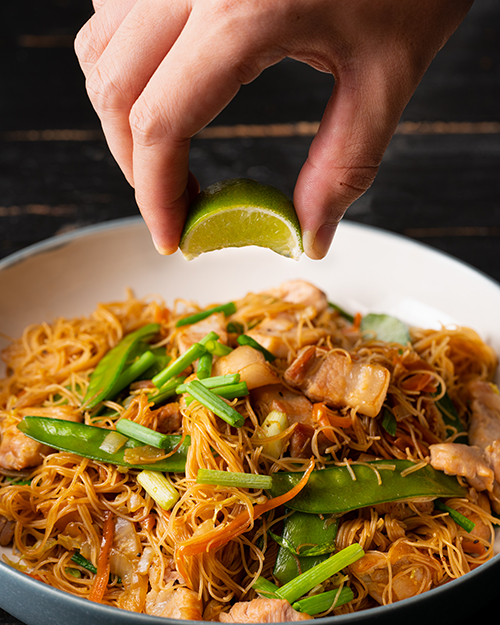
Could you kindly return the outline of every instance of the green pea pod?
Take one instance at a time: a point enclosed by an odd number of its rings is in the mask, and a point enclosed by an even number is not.
[[[378,460],[361,464],[352,464],[349,469],[345,466],[336,466],[312,472],[308,482],[298,495],[286,503],[290,509],[317,514],[338,514],[372,505],[388,502],[425,497],[466,497],[466,489],[460,485],[455,476],[450,476],[427,465],[405,475],[401,474],[416,464],[407,460]],[[274,497],[279,496],[289,491],[302,477],[302,472],[278,472],[273,475],[273,484],[269,494]]]
[[[282,584],[286,583],[300,574],[326,559],[329,555],[335,551],[335,540],[338,528],[338,519],[295,511],[284,520],[282,536],[283,540],[278,553],[273,574],[276,579]]]
[[[102,358],[91,376],[88,388],[82,403],[82,408],[87,409],[92,409],[108,397],[108,393],[112,392],[114,386],[120,374],[124,368],[130,355],[140,343],[156,334],[160,330],[160,325],[152,323],[144,326],[126,336]]]
[[[89,425],[45,417],[26,416],[17,426],[19,430],[27,436],[37,441],[59,450],[66,451],[98,461],[123,466],[131,469],[150,470],[166,472],[184,472],[187,452],[190,442],[189,436],[180,444],[182,437],[178,435],[171,435],[163,450],[167,453],[171,452],[179,445],[178,449],[169,457],[155,462],[140,464],[132,464],[124,461],[124,452],[128,449],[144,446],[144,443],[129,438],[123,447],[114,453],[108,453],[100,448],[110,430]]]

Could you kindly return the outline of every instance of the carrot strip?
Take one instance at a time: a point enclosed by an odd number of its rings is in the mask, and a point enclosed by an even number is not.
[[[285,503],[297,495],[306,484],[315,464],[312,459],[308,468],[301,479],[292,489],[280,496],[269,499],[265,504],[258,504],[253,507],[253,513],[252,517],[247,509],[240,513],[231,521],[224,525],[220,525],[213,529],[199,536],[187,540],[180,543],[176,551],[176,562],[182,561],[183,557],[196,555],[224,545],[237,536],[243,533],[250,526],[251,522],[259,517],[263,514]]]
[[[312,410],[312,418],[322,427],[326,427],[323,432],[330,442],[335,442],[335,438],[332,432],[327,428],[332,427],[348,428],[352,426],[352,421],[351,417],[343,417],[336,414],[327,407],[324,403],[314,403]]]
[[[110,571],[110,563],[109,558],[114,536],[114,526],[113,515],[109,510],[104,513],[103,533],[97,567],[97,571],[91,591],[88,597],[90,601],[101,603],[107,588]]]

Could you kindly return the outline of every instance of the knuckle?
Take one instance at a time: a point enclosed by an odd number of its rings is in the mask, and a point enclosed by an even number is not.
[[[86,83],[86,87],[88,95],[96,111],[101,112],[122,110],[128,106],[128,98],[125,92],[119,88],[112,78],[107,68],[101,68],[97,63],[88,76]]]
[[[141,146],[148,147],[157,143],[160,133],[165,133],[165,129],[160,125],[158,113],[152,110],[145,102],[141,100],[136,103],[131,109],[129,116],[129,123],[134,143]]]
[[[84,64],[95,63],[98,59],[100,55],[100,50],[99,39],[95,36],[92,19],[91,18],[80,30],[75,37],[74,46],[76,55],[80,63]]]

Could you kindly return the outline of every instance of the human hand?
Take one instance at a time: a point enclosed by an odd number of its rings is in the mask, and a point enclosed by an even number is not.
[[[473,0],[275,0],[94,0],[95,13],[79,32],[74,46],[84,73],[89,97],[99,117],[110,149],[136,194],[136,200],[159,252],[172,254],[177,248],[190,199],[199,191],[198,183],[189,170],[189,140],[218,115],[243,85],[255,79],[263,70],[289,56],[335,76],[335,86],[295,187],[294,202],[302,228],[305,251],[312,259],[325,256],[337,226],[348,206],[370,187],[402,112],[433,58],[465,16]]]

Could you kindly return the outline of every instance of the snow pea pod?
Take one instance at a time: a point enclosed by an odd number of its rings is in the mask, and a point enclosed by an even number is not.
[[[124,368],[131,353],[140,343],[157,334],[160,328],[159,324],[152,323],[146,325],[127,335],[113,348],[107,352],[98,364],[91,376],[88,388],[82,403],[82,408],[87,409],[92,409],[102,401],[108,398],[108,394],[112,392],[116,382]]]
[[[327,516],[306,513],[298,511],[294,511],[285,519],[283,527],[282,538],[275,564],[273,575],[280,583],[284,584],[324,560],[335,551],[335,540],[338,528],[338,519]]]
[[[175,452],[167,458],[143,464],[132,464],[125,461],[124,454],[126,450],[145,446],[142,442],[129,438],[123,447],[113,453],[109,453],[100,448],[110,430],[80,423],[45,417],[26,416],[17,426],[19,430],[27,436],[37,441],[59,450],[66,451],[98,461],[123,466],[132,469],[143,469],[167,472],[184,472],[187,452],[190,443],[190,439],[187,435],[183,441],[180,435],[170,435],[163,448],[164,453]]]
[[[379,460],[360,464],[351,464],[349,468],[345,466],[335,466],[312,472],[308,482],[298,495],[286,503],[291,509],[314,514],[337,514],[381,503],[424,497],[462,497],[466,495],[466,489],[460,485],[455,476],[450,476],[427,465],[407,474],[402,473],[416,465],[412,462],[407,460]],[[302,472],[278,472],[273,475],[273,485],[269,492],[274,497],[282,495],[292,488],[302,477]]]

